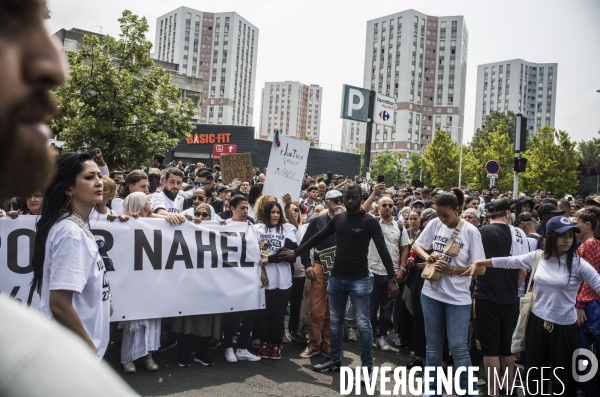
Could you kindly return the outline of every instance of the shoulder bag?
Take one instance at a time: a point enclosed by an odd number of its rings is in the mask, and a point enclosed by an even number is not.
[[[444,254],[452,256],[457,256],[459,252],[454,252],[458,246],[453,247],[455,239],[459,233],[464,223],[464,219],[461,219],[452,234],[450,238],[449,238],[443,251]],[[442,273],[438,271],[434,268],[434,263],[428,262],[427,263],[421,275],[422,278],[432,281],[437,281],[442,277]]]
[[[519,307],[520,311],[517,324],[512,337],[511,349],[512,353],[517,353],[525,350],[525,340],[528,318],[531,311],[536,292],[530,290],[533,279],[541,258],[543,251],[537,250],[535,256],[534,263],[528,285],[524,296],[520,298]]]

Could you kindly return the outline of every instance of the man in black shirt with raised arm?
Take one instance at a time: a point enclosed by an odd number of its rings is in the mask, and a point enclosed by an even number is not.
[[[314,247],[335,233],[337,246],[334,265],[329,278],[327,290],[329,298],[331,325],[331,349],[330,358],[312,368],[317,372],[338,371],[341,365],[343,331],[346,303],[349,296],[353,304],[360,333],[361,353],[362,366],[371,371],[373,356],[373,336],[370,321],[369,301],[373,285],[373,280],[368,269],[367,255],[370,241],[373,240],[384,265],[390,280],[388,288],[390,295],[393,299],[399,294],[391,257],[387,248],[380,226],[376,220],[361,209],[361,190],[359,184],[351,183],[344,188],[343,197],[346,212],[337,215],[319,232],[294,251],[285,249],[279,255],[286,260],[291,260]]]

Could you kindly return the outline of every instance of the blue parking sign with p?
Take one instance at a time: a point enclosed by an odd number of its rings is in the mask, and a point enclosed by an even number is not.
[[[369,102],[369,97],[370,91],[367,89],[347,85],[343,85],[343,94],[341,114],[341,118],[359,121],[363,122],[367,122],[368,118]]]

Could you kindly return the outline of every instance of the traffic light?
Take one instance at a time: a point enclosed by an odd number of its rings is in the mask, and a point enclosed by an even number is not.
[[[526,171],[526,167],[527,159],[523,158],[515,158],[514,161],[514,171],[517,172],[524,172]]]

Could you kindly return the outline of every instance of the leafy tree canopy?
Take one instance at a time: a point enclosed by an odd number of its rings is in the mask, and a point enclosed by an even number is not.
[[[126,10],[119,19],[121,31],[118,40],[105,34],[102,45],[97,35],[84,36],[84,44],[80,51],[69,51],[70,77],[68,83],[55,91],[60,113],[51,121],[51,128],[57,138],[64,141],[66,150],[89,150],[98,147],[102,149],[105,160],[111,169],[132,169],[142,167],[153,154],[175,146],[181,140],[187,137],[192,128],[191,119],[195,112],[192,102],[184,103],[178,99],[178,87],[170,83],[171,76],[161,68],[155,66],[148,54],[153,44],[144,37],[148,29],[147,21]]]

